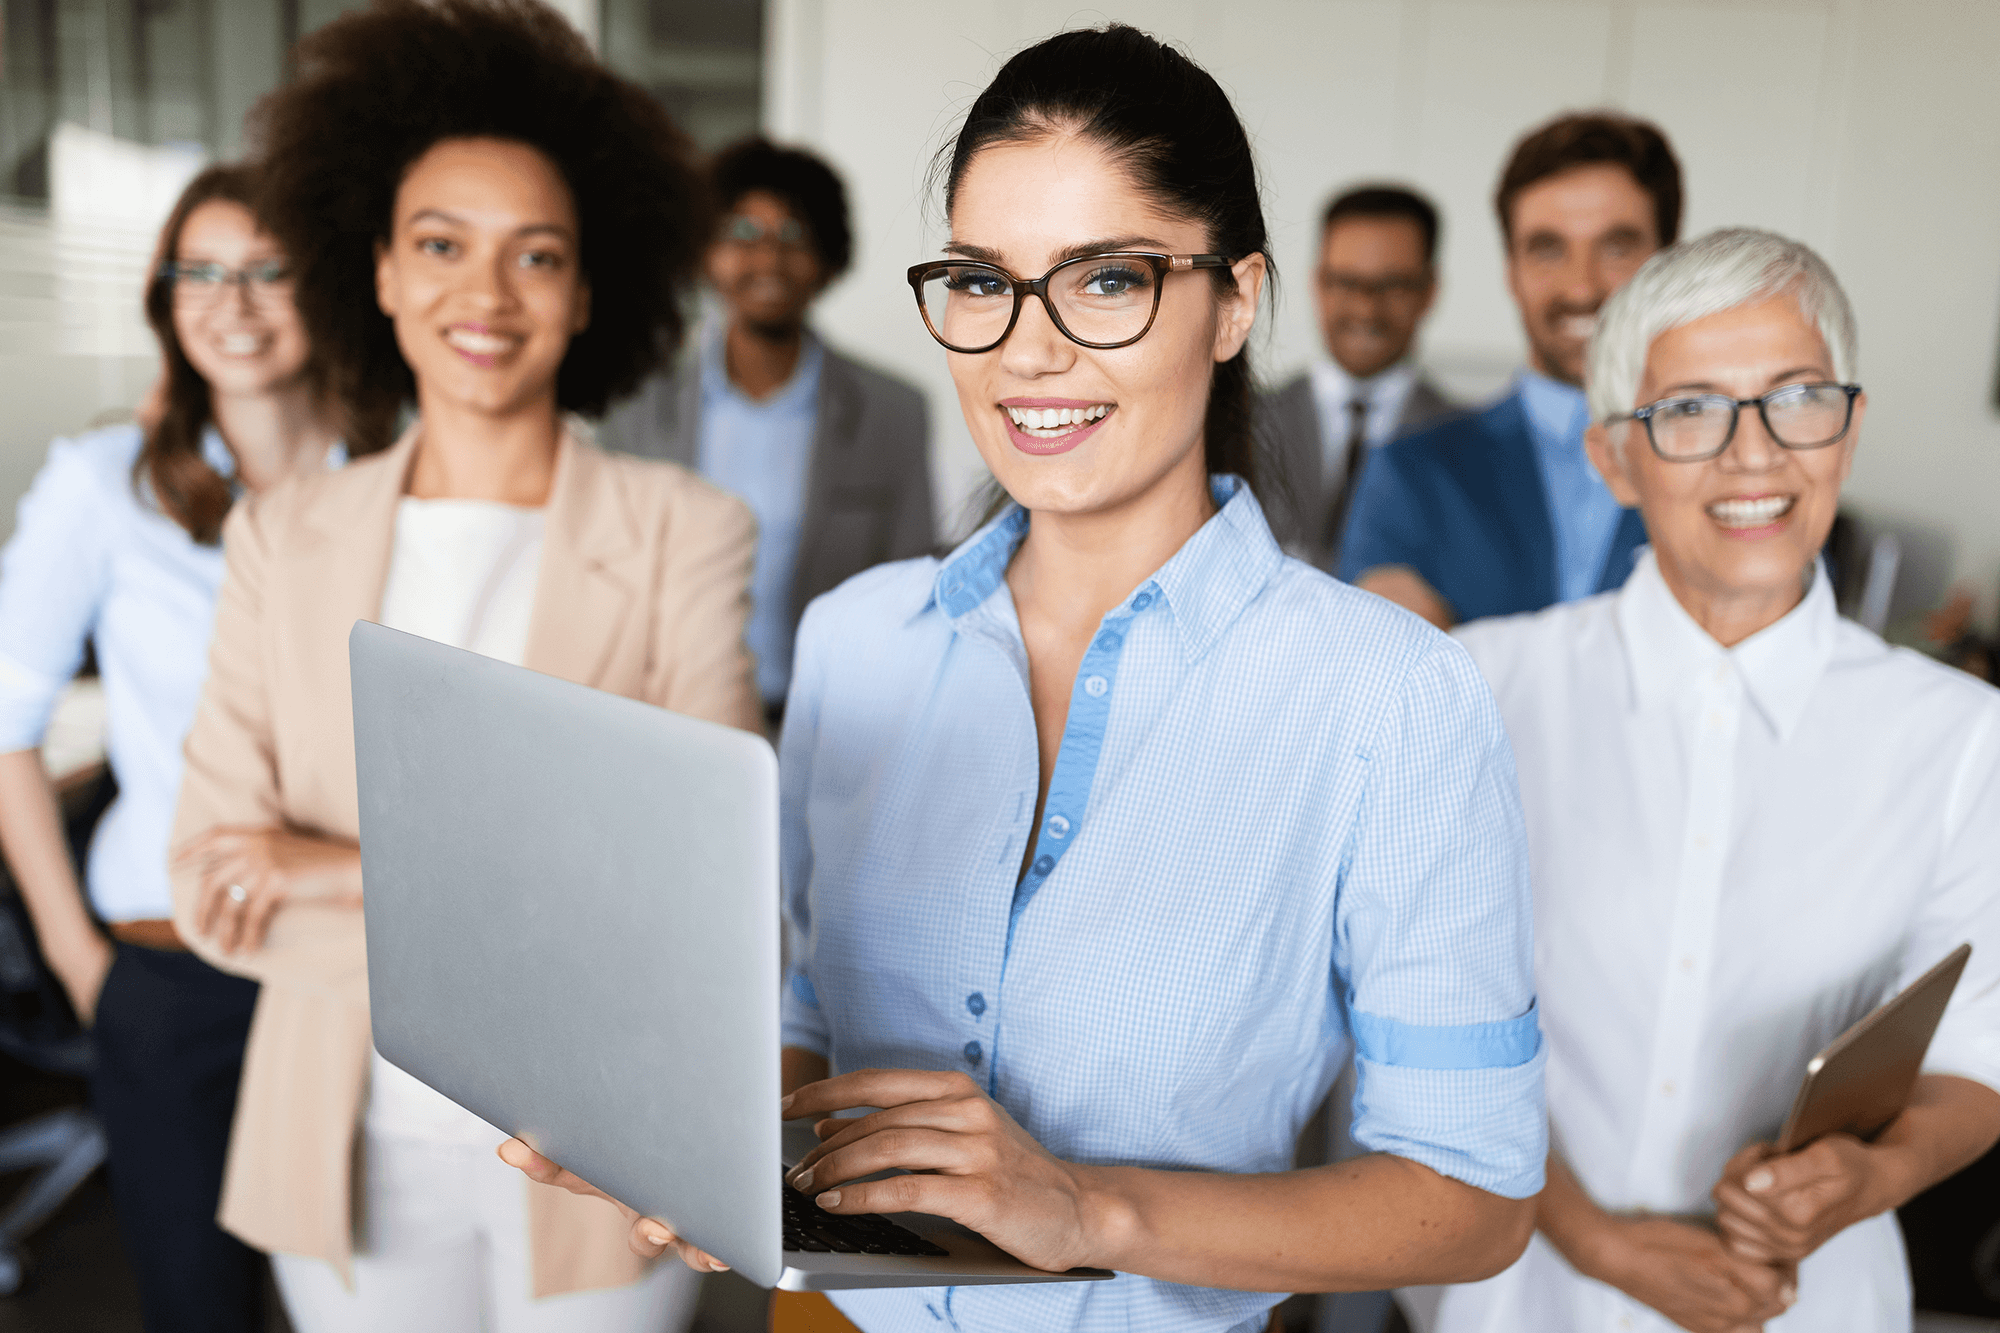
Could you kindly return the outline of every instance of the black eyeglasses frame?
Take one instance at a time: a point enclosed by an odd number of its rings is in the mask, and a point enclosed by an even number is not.
[[[997,265],[983,261],[942,259],[914,265],[906,271],[923,323],[936,341],[950,351],[973,356],[997,348],[1011,333],[1029,296],[1040,298],[1052,323],[1069,341],[1094,350],[1110,350],[1132,345],[1145,336],[1157,318],[1165,278],[1169,273],[1232,267],[1237,258],[1216,254],[1171,254],[1131,251],[1115,251],[1076,256],[1057,264],[1039,279],[1024,279]],[[1092,342],[1075,335],[1063,322],[1048,294],[1050,279],[1067,267],[1114,259],[1146,262],[1154,271],[1153,301],[1145,325],[1132,337],[1112,342]],[[1009,282],[1015,302],[1004,330],[991,342],[978,348],[962,348],[948,342],[931,321],[922,288],[928,277],[944,270],[982,269],[999,275]]]
[[[1636,419],[1644,424],[1649,445],[1655,454],[1664,461],[1679,463],[1697,463],[1720,457],[1732,444],[1744,407],[1755,407],[1769,437],[1785,449],[1800,452],[1829,447],[1843,439],[1852,427],[1854,400],[1864,391],[1860,384],[1817,381],[1799,384],[1786,384],[1757,397],[1740,399],[1721,394],[1680,395],[1653,403],[1630,412],[1606,418],[1606,426]],[[1765,405],[1768,399],[1790,391],[1828,387],[1842,389],[1846,396],[1846,412],[1840,432],[1823,441],[1807,444],[1794,444],[1781,439],[1773,428]],[[1695,455],[1675,455],[1664,452],[1654,434],[1652,417],[1669,404],[1688,401],[1729,403],[1732,413],[1729,427],[1720,445],[1709,451]]]

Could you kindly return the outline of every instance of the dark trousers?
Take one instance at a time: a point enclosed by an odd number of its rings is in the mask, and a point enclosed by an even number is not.
[[[111,1188],[127,1253],[137,1277],[146,1333],[254,1333],[262,1327],[263,1257],[216,1226],[215,1218],[247,1033],[257,995],[256,983],[216,971],[191,954],[167,952],[120,943],[98,1005],[93,1033],[98,1051],[92,1096],[108,1137]]]

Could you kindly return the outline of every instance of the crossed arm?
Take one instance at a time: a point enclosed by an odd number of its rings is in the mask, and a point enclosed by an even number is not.
[[[784,1116],[815,1119],[822,1142],[795,1171],[794,1184],[833,1213],[918,1211],[953,1218],[1030,1264],[1049,1270],[1094,1266],[1195,1285],[1262,1291],[1367,1290],[1402,1284],[1475,1281],[1498,1272],[1518,1257],[1532,1229],[1534,1202],[1493,1195],[1401,1158],[1380,1154],[1333,1166],[1261,1175],[1089,1166],[1062,1161],[1046,1151],[962,1073],[870,1069],[828,1079],[825,1058],[793,1047],[783,1052]],[[698,1272],[720,1270],[722,1264],[680,1239],[669,1222],[629,1213],[631,1248],[647,1258],[671,1249]],[[589,1195],[600,1192],[514,1139],[500,1154],[535,1180]],[[877,1181],[852,1183],[889,1167],[913,1172]],[[840,1112],[873,1107],[861,1118],[833,1119]]]

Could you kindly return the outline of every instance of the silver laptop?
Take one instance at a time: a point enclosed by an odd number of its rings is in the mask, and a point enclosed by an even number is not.
[[[775,754],[761,737],[672,713],[362,621],[349,636],[374,1045],[389,1062],[647,1215],[656,1216],[754,1282],[794,1290],[1109,1279],[1106,1270],[1038,1271],[949,1220],[912,1214],[857,1219],[826,1214],[782,1182],[782,1171],[815,1142],[807,1124],[780,1127],[778,797]]]

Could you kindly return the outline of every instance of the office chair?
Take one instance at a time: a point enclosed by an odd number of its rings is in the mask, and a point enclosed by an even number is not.
[[[0,1298],[18,1293],[26,1279],[27,1257],[21,1243],[48,1219],[106,1158],[106,1139],[93,1113],[82,1107],[62,1107],[0,1130],[0,1173],[35,1171],[25,1188],[0,1213]],[[94,1058],[89,1036],[78,1023],[67,998],[40,955],[25,908],[9,877],[0,876],[0,1052],[36,1069],[73,1078],[88,1075]],[[92,828],[115,793],[115,784],[105,775],[64,785],[64,811],[71,843],[79,865]]]

